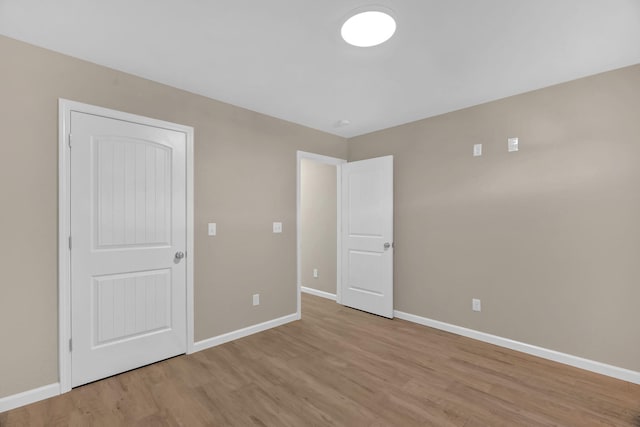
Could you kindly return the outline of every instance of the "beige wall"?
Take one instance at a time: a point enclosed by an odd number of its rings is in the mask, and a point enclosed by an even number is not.
[[[349,161],[390,154],[395,155],[395,309],[634,370],[640,371],[640,319],[638,305],[640,298],[640,65],[629,67],[355,138],[349,141]],[[520,137],[520,152],[506,153],[507,137]],[[482,313],[471,312],[471,298],[482,298]],[[472,144],[483,143],[484,155],[479,158],[472,157]]]
[[[337,179],[336,166],[302,158],[301,165],[301,278],[303,286],[334,294],[336,294],[337,241]],[[318,268],[318,278],[313,277],[313,268]]]
[[[296,226],[296,150],[303,150],[345,159],[347,147],[343,139],[245,110],[9,39],[0,36],[0,120],[2,132],[0,163],[0,237],[0,264],[3,274],[0,290],[0,397],[57,382],[57,163],[58,97],[64,98],[192,126],[195,130],[195,341],[296,312]],[[206,222],[218,222],[218,237],[206,237]],[[283,221],[284,233],[277,235],[271,233],[272,221]],[[261,305],[253,308],[251,294],[261,293]]]
[[[640,371],[640,333],[637,304],[640,299],[640,167],[636,166],[640,155],[640,66],[634,66],[352,139],[349,145],[350,160],[395,154],[396,309]],[[0,265],[4,271],[0,289],[0,397],[57,382],[57,99],[61,97],[195,127],[195,245],[196,341],[295,312],[295,175],[296,149],[342,158],[347,156],[345,140],[35,47],[0,37],[0,122],[3,126],[0,165],[0,237]],[[506,137],[520,136],[521,152],[507,154]],[[479,159],[471,157],[472,143],[484,143],[485,155]],[[206,222],[218,222],[218,237],[206,237]],[[482,298],[482,314],[470,311],[472,297]],[[271,234],[271,221],[283,221],[284,233]],[[261,306],[251,307],[251,294],[261,292]]]

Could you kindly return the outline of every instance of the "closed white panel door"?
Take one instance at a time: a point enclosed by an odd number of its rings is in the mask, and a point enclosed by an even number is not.
[[[186,352],[186,263],[183,259],[186,245],[186,137],[185,133],[83,113],[71,112],[71,230],[72,386],[77,386]]]
[[[378,158],[342,164],[342,263],[341,304],[389,318],[393,318],[393,155]]]

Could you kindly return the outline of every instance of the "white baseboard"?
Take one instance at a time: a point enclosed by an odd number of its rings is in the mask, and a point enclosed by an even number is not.
[[[640,384],[640,372],[630,370],[564,353],[536,346],[478,331],[423,317],[399,311],[394,311],[394,316],[398,318],[430,327],[503,347],[557,362],[586,370],[633,383]]]
[[[26,405],[55,396],[60,394],[60,383],[54,383],[48,385],[16,394],[1,398],[0,399],[0,413]]]
[[[238,339],[282,325],[299,319],[298,313],[293,313],[285,316],[247,327],[194,343],[193,348],[193,352],[204,350],[213,347]]]
[[[301,291],[305,293],[321,297],[335,301],[336,301],[336,294],[334,294],[326,292],[303,286],[301,286]]]

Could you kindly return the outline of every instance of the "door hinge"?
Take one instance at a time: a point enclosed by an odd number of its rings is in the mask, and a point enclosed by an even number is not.
[[[68,137],[68,145],[70,149],[72,145],[72,134],[69,134]]]
[[[69,250],[73,249],[72,248],[72,240],[71,236],[69,236],[68,241]]]
[[[70,337],[69,342],[69,352],[71,352],[73,347],[72,346],[72,340]]]

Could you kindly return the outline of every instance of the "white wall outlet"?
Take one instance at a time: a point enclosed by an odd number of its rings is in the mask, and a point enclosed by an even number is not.
[[[260,294],[253,294],[253,306],[258,306],[260,303]]]
[[[474,144],[473,147],[473,157],[482,156],[482,144]]]
[[[283,222],[273,222],[273,233],[282,233],[283,228],[282,223]]]
[[[319,277],[318,270],[319,269],[315,268],[313,270],[313,278],[317,278]]]
[[[211,236],[216,236],[217,232],[217,227],[216,223],[208,223],[208,235]]]
[[[479,299],[474,299],[476,298],[472,299],[472,310],[478,312],[482,311],[481,310],[481,300]]]
[[[519,141],[517,137],[513,137],[515,138],[508,138],[508,152],[514,152],[519,150]]]

